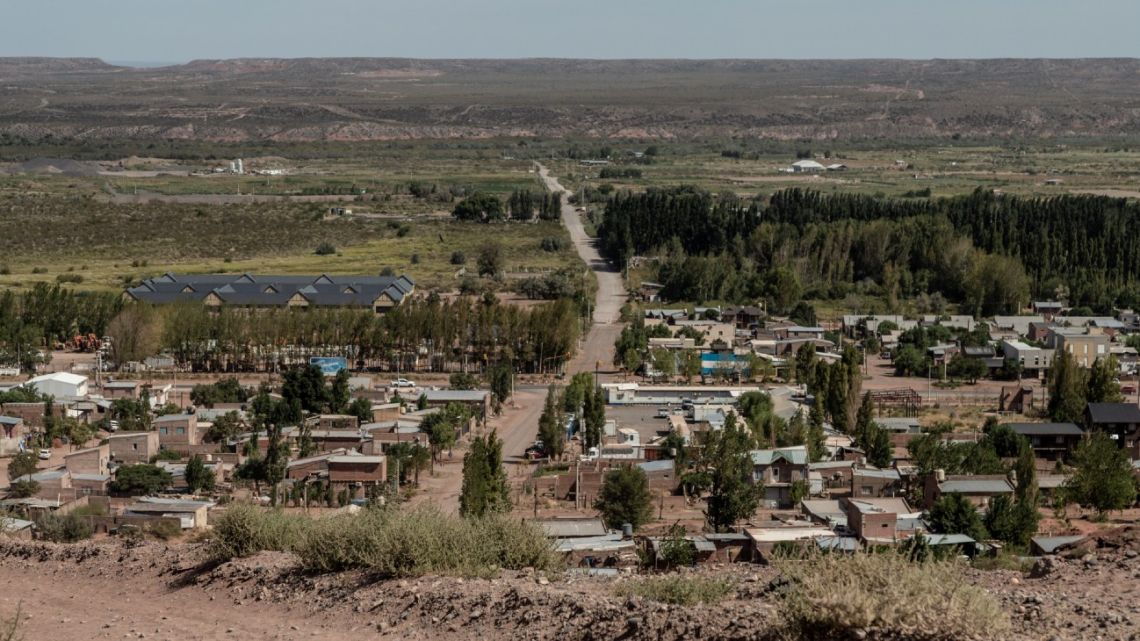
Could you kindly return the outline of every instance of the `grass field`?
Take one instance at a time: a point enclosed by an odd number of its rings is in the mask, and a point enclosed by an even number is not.
[[[450,262],[455,251],[465,254],[467,268],[473,270],[480,247],[489,242],[500,243],[508,273],[528,273],[578,265],[564,228],[554,223],[480,225],[453,222],[448,214],[463,194],[484,190],[505,197],[512,189],[541,189],[529,161],[479,157],[422,147],[372,161],[295,161],[278,157],[267,162],[295,173],[285,176],[185,175],[189,171],[210,167],[210,161],[192,163],[154,159],[124,163],[125,178],[104,175],[0,174],[0,286],[22,288],[37,282],[66,281],[74,289],[113,290],[145,277],[166,272],[376,273],[385,268],[409,274],[424,288],[453,289],[461,265]],[[291,196],[309,190],[355,185],[364,192],[356,196]],[[288,196],[268,202],[226,202],[239,192]],[[563,250],[550,252],[540,249],[542,239],[561,238]],[[352,216],[328,217],[332,203],[352,209]],[[318,255],[313,251],[324,242],[336,247],[335,254]],[[182,171],[184,175],[156,174],[164,168]]]

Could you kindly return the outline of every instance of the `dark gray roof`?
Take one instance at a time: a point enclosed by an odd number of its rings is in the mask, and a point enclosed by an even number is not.
[[[1082,429],[1073,423],[1012,423],[1008,426],[1016,433],[1028,436],[1060,436],[1064,435],[1073,436],[1080,436],[1084,433]]]
[[[1132,403],[1088,403],[1089,414],[1093,423],[1100,424],[1135,423],[1140,423],[1140,407]]]
[[[290,299],[299,294],[314,306],[341,307],[369,307],[382,295],[387,295],[397,304],[414,291],[414,282],[408,277],[353,275],[340,276],[225,274],[201,274],[181,275],[168,273],[126,290],[129,295],[137,300],[158,304],[163,304],[187,301],[201,301],[211,294],[228,304],[243,306],[285,306]]]

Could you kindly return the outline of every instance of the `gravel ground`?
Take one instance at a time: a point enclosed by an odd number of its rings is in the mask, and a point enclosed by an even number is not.
[[[725,576],[737,581],[736,594],[718,605],[699,607],[671,606],[614,594],[614,580],[570,575],[551,579],[528,572],[505,572],[496,579],[468,580],[432,577],[380,582],[360,572],[316,576],[299,573],[291,556],[272,552],[215,566],[204,565],[197,545],[149,543],[132,549],[110,540],[68,546],[0,540],[0,583],[14,588],[0,594],[0,613],[10,615],[18,605],[29,617],[21,628],[27,641],[67,638],[246,639],[339,639],[343,638],[568,640],[623,639],[777,639],[778,571],[769,567],[742,565],[702,568],[699,573]],[[1011,616],[1013,640],[1140,640],[1140,527],[1108,533],[1080,550],[1038,562],[1030,571],[968,569],[970,580],[993,594]],[[854,633],[851,638],[901,639],[885,630]]]

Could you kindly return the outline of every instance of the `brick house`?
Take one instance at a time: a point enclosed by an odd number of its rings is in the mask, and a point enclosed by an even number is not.
[[[868,499],[852,498],[841,501],[847,517],[847,526],[862,542],[879,543],[891,543],[899,538],[898,527],[899,516],[909,514],[911,510],[903,498],[876,498]]]
[[[17,453],[24,438],[27,433],[27,429],[22,418],[10,416],[0,416],[0,456],[8,456]]]
[[[124,464],[147,463],[160,449],[159,433],[154,431],[144,432],[121,432],[107,437],[111,458],[116,461]]]
[[[109,444],[101,444],[95,447],[76,451],[64,456],[65,467],[70,473],[75,474],[108,475],[111,455],[111,449]]]
[[[153,425],[159,436],[159,442],[162,447],[178,448],[180,446],[197,445],[200,441],[197,418],[196,414],[169,414],[154,419]]]
[[[903,488],[900,474],[896,469],[861,468],[857,467],[852,471],[851,496],[858,498],[875,498],[900,496],[903,492]]]

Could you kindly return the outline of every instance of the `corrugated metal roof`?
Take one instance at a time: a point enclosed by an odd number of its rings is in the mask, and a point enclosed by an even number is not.
[[[1031,538],[1031,543],[1038,548],[1045,554],[1051,554],[1060,548],[1079,543],[1085,540],[1087,537],[1083,535],[1072,535],[1068,536],[1039,536]]]
[[[938,485],[942,493],[987,494],[995,494],[1012,493],[1013,489],[1007,480],[969,479],[946,480]]]
[[[1061,435],[1082,436],[1085,432],[1074,423],[1010,423],[1009,427],[1016,433],[1028,436],[1056,436]]]
[[[608,531],[601,519],[593,518],[554,518],[550,519],[536,519],[529,522],[541,528],[548,537],[559,539],[568,538],[595,537],[606,535]]]
[[[663,460],[649,461],[638,464],[638,467],[646,473],[668,471],[673,471],[675,468],[675,462],[671,459],[661,459]]]

